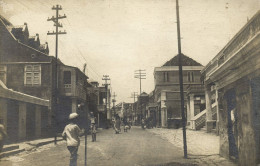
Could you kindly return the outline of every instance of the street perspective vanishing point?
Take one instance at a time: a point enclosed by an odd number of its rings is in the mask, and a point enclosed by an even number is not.
[[[162,166],[260,166],[260,0],[255,0],[130,0],[90,0],[64,1],[54,0],[50,1],[32,0],[0,0],[0,166],[7,166]]]

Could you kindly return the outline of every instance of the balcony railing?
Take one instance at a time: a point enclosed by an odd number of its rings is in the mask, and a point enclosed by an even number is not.
[[[200,92],[204,92],[204,85],[189,85],[187,89],[187,93],[193,93]]]
[[[70,84],[64,84],[64,90],[65,94],[70,93],[72,93],[71,89],[72,91],[72,85]]]
[[[97,105],[97,108],[99,112],[104,112],[105,110],[106,105]]]

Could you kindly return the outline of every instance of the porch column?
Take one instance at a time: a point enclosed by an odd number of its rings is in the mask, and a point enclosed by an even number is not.
[[[189,103],[190,109],[190,118],[193,119],[195,115],[194,110],[194,94],[190,94],[190,105]]]
[[[74,98],[72,100],[72,113],[76,113],[77,111],[77,100],[78,99]]]
[[[163,127],[167,127],[167,107],[166,109],[165,101],[160,101],[162,102],[161,105],[161,126]]]
[[[152,116],[149,114],[151,114],[150,111],[151,108],[148,108],[148,117]]]
[[[99,117],[100,114],[98,112],[98,127],[100,127],[100,115]]]
[[[188,95],[187,106],[187,125],[190,125],[191,116],[190,115],[190,103],[189,99],[190,100]]]
[[[211,132],[212,128],[213,130],[213,125],[214,121],[212,119],[212,115],[211,100],[211,92],[210,87],[209,85],[205,85],[205,92],[206,108],[206,126],[207,132]]]
[[[35,126],[36,124],[35,129],[35,134],[36,138],[37,138],[41,136],[41,106],[37,105],[36,104],[35,113]]]
[[[0,98],[0,119],[2,122],[5,128],[7,129],[7,101],[9,100],[2,98]]]
[[[22,140],[26,138],[26,103],[22,102],[19,102],[19,123],[18,136],[19,140]]]

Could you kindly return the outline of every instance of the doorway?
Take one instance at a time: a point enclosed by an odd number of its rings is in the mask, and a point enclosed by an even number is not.
[[[227,113],[228,131],[229,151],[229,155],[231,159],[236,160],[238,159],[238,150],[237,146],[238,142],[238,137],[237,122],[237,118],[236,101],[236,94],[234,89],[230,89],[232,90],[227,91],[225,95],[226,100],[227,104]]]

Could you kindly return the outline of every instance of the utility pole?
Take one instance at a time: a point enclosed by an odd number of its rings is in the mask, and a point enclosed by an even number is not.
[[[146,76],[145,70],[138,69],[140,70],[135,70],[135,74],[134,78],[138,78],[140,81],[140,96],[139,94],[140,100],[139,99],[140,109],[140,114],[141,112],[140,120],[141,120],[143,115],[142,114],[142,108],[141,95],[142,91],[141,86],[141,80],[143,79],[147,79],[145,78]]]
[[[136,97],[137,99],[138,93],[137,92],[133,92],[131,95],[131,98],[134,98],[133,108],[135,113],[134,119],[136,120],[136,109],[134,107]],[[136,122],[135,121],[135,123],[136,123]]]
[[[56,60],[55,64],[55,68],[53,72],[54,74],[54,81],[53,79],[54,87],[54,92],[52,95],[53,102],[52,103],[52,113],[54,114],[55,128],[54,144],[57,144],[57,116],[56,118],[57,110],[57,101],[58,93],[57,86],[58,82],[57,78],[58,74],[57,66],[58,56],[58,35],[65,34],[66,34],[65,30],[64,32],[59,31],[59,27],[63,27],[61,23],[59,23],[59,19],[67,18],[66,17],[66,15],[62,16],[59,15],[59,10],[62,10],[62,8],[60,5],[56,5],[56,8],[54,5],[51,9],[56,11],[56,17],[52,16],[52,17],[47,19],[47,21],[53,21],[54,23],[55,28],[56,26],[56,31],[50,32],[48,31],[47,35],[56,35],[56,39],[55,56]]]
[[[111,85],[106,81],[110,80],[109,75],[103,75],[102,81],[103,79],[105,82],[105,83],[101,85],[105,86],[106,96],[105,105],[106,105],[105,109],[105,113],[107,117],[107,119],[111,119],[110,116],[109,109],[107,112],[107,101],[108,97],[107,99],[108,95],[108,85]]]
[[[179,9],[179,4],[178,0],[176,0],[176,8],[177,26],[178,44],[178,50],[179,68],[179,79],[180,87],[181,105],[182,120],[183,134],[183,142],[184,154],[184,158],[187,158],[187,150],[186,133],[186,120],[184,110],[184,100],[183,85],[183,81],[182,64],[182,57],[181,44],[180,27]]]
[[[113,106],[113,116],[115,116],[115,105],[116,99],[114,98],[118,95],[115,94],[115,91],[113,95],[112,94],[113,100],[112,98]]]

